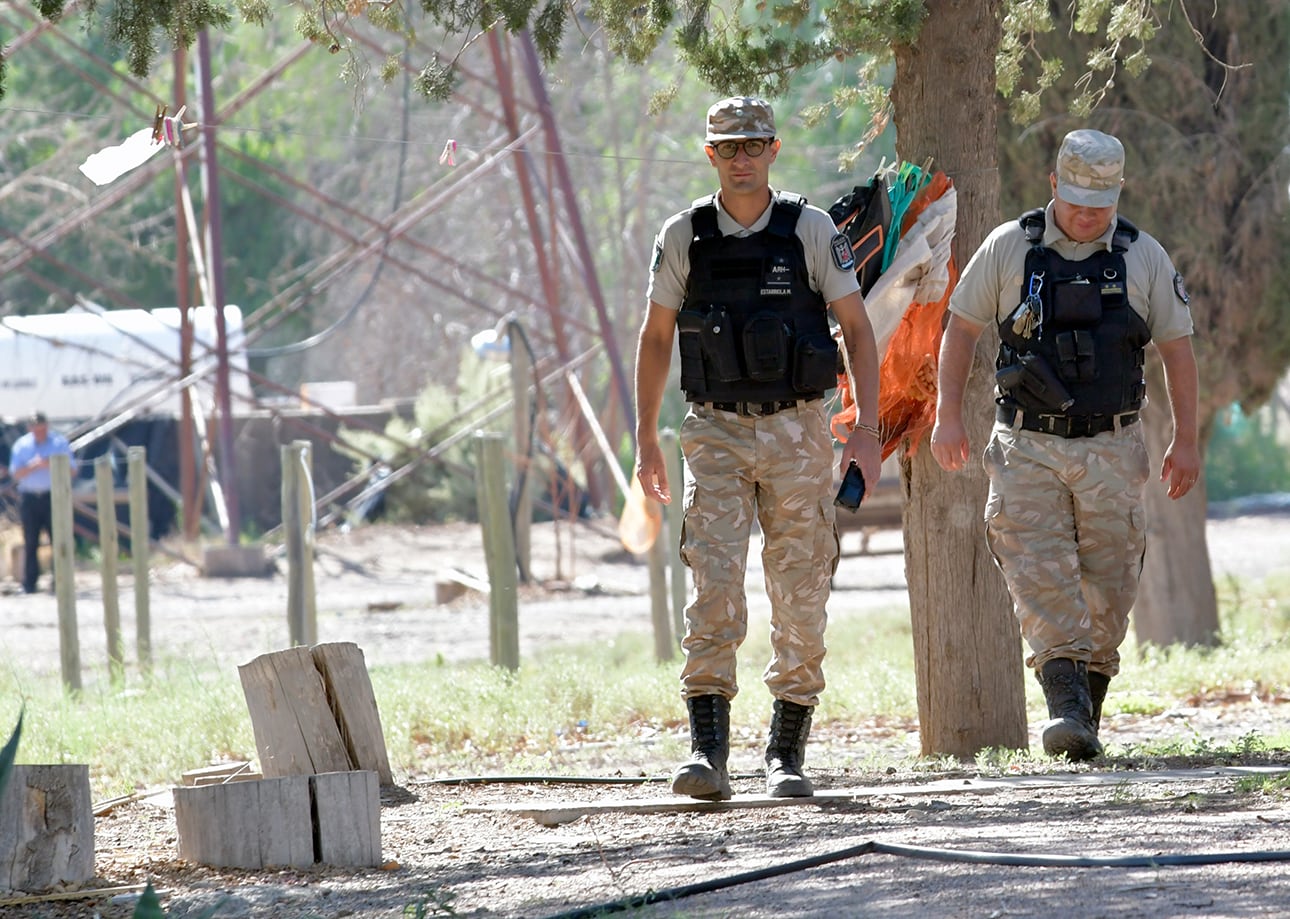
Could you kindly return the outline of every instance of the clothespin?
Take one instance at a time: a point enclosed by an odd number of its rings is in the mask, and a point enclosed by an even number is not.
[[[181,118],[186,110],[186,105],[180,107],[173,117],[162,117],[163,136],[160,140],[170,146],[178,148],[182,146],[183,141],[182,132],[187,129],[197,127],[197,123],[184,123]]]
[[[164,104],[156,106],[152,131],[152,139],[153,143],[163,143],[164,127],[168,106]]]
[[[454,139],[447,140],[439,158],[439,165],[455,166],[455,153],[457,145]]]

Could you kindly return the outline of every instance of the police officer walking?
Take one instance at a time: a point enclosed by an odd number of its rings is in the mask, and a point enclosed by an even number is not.
[[[52,544],[52,506],[50,457],[60,454],[72,457],[71,445],[63,435],[50,430],[47,417],[41,412],[34,412],[29,420],[27,432],[15,442],[10,455],[9,474],[16,481],[20,499],[20,515],[24,539],[24,570],[22,576],[23,593],[31,594],[36,592],[39,573],[38,549],[41,531],[46,532]]]
[[[838,348],[827,319],[829,309],[839,324],[862,436],[850,436],[841,456],[843,470],[854,460],[869,483],[877,482],[881,462],[877,428],[878,368],[873,332],[862,302],[850,245],[823,210],[806,205],[805,198],[770,188],[769,171],[781,148],[769,102],[736,96],[719,101],[708,110],[704,150],[719,179],[719,190],[670,218],[656,237],[645,318],[640,332],[636,365],[637,474],[647,497],[669,504],[671,493],[658,438],[658,421],[675,339],[679,339],[680,382],[690,406],[679,433],[686,467],[681,558],[694,574],[695,595],[686,610],[685,661],[681,679],[691,730],[691,757],[672,776],[674,793],[720,801],[732,795],[728,774],[730,700],[737,694],[736,653],[747,631],[746,562],[753,520],[761,526],[766,590],[771,604],[771,659],[762,676],[774,700],[765,760],[769,795],[781,797],[811,796],[814,788],[802,768],[813,710],[824,687],[826,603],[839,552],[832,501],[833,447],[824,395],[836,385]]]
[[[945,470],[961,469],[969,455],[961,405],[976,343],[987,323],[997,324],[1001,341],[997,361],[996,420],[983,460],[991,483],[985,511],[986,541],[1006,580],[1029,653],[1027,659],[1043,689],[1050,717],[1041,730],[1046,753],[1080,762],[1100,755],[1099,721],[1109,682],[1116,676],[1146,547],[1142,491],[1150,471],[1138,414],[1145,397],[1144,347],[1154,341],[1165,369],[1174,432],[1159,474],[1173,500],[1188,494],[1200,474],[1197,425],[1198,373],[1190,339],[1193,329],[1184,283],[1161,244],[1116,213],[1124,169],[1124,148],[1116,137],[1084,128],[1064,137],[1050,181],[1053,197],[1048,206],[997,227],[974,254],[954,290],[940,354],[937,418],[931,442],[934,457]]]

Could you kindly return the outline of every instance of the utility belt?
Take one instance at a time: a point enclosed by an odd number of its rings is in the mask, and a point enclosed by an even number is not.
[[[694,402],[699,406],[708,406],[716,410],[733,413],[745,417],[762,417],[776,414],[781,411],[804,406],[811,402],[817,401],[822,397],[817,395],[806,398],[795,400],[779,400],[760,402],[737,401],[733,402]]]
[[[996,410],[996,420],[1011,427],[1018,427],[1024,430],[1050,434],[1066,438],[1090,437],[1113,430],[1117,431],[1139,422],[1139,411],[1132,411],[1108,414],[1075,415],[1053,414],[1028,411],[1012,406],[1000,404]]]

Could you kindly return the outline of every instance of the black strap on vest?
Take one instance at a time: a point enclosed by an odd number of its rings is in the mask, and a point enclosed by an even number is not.
[[[696,200],[692,204],[691,215],[693,238],[697,240],[716,239],[719,235],[717,212],[715,202],[715,193]]]
[[[766,230],[770,235],[789,240],[794,237],[796,225],[807,199],[800,195],[787,192],[778,192],[774,195],[771,215]],[[712,194],[695,200],[692,204],[691,212],[693,240],[707,240],[719,237],[716,203],[716,195]]]
[[[1028,242],[1033,246],[1042,246],[1046,225],[1045,208],[1036,208],[1023,213],[1018,219]],[[1112,251],[1123,252],[1138,238],[1140,232],[1134,224],[1117,214],[1117,225],[1112,237]]]

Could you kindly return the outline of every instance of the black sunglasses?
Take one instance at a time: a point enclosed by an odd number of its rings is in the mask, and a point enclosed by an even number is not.
[[[718,156],[725,160],[733,159],[741,147],[750,158],[758,158],[774,140],[774,137],[766,139],[760,138],[753,138],[742,141],[727,140],[718,142],[711,145]]]

